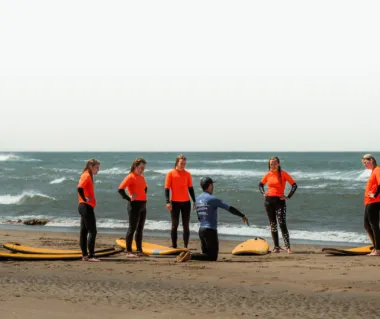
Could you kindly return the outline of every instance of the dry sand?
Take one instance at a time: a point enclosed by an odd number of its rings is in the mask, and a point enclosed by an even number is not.
[[[127,259],[122,253],[99,263],[84,263],[80,261],[0,261],[0,289],[1,318],[39,318],[188,318],[192,317],[227,318],[380,318],[380,258],[367,256],[333,257],[322,254],[321,247],[306,245],[293,246],[294,254],[289,256],[286,252],[264,256],[239,257],[230,255],[237,242],[221,241],[219,262],[207,262],[191,261],[187,263],[176,263],[174,257],[146,257],[139,259]],[[40,247],[78,249],[78,235],[74,233],[64,233],[0,230],[0,243],[13,242]],[[98,234],[97,248],[112,246],[119,236]],[[145,237],[146,241],[169,245],[169,240]],[[199,239],[192,238],[190,248],[199,250]]]

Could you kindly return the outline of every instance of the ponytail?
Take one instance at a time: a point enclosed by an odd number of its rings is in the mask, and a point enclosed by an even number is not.
[[[93,177],[93,176],[92,172],[90,168],[95,166],[96,165],[100,165],[100,161],[99,161],[96,159],[93,158],[89,159],[86,163],[86,164],[82,173],[86,172],[87,171],[90,175],[92,179]]]

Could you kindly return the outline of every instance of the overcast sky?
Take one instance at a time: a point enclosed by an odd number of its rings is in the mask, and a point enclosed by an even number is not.
[[[379,1],[196,1],[79,1],[6,1],[0,0],[0,151],[356,151],[379,151],[380,81]]]

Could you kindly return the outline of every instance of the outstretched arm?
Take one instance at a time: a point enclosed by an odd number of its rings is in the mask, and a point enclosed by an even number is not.
[[[239,211],[239,210],[232,206],[230,206],[228,210],[231,214],[241,217],[244,217],[245,215]]]
[[[230,212],[232,214],[241,217],[245,223],[249,226],[248,220],[244,214],[239,211],[239,210],[234,207],[229,205],[223,201],[219,199],[216,199],[216,206],[226,210]]]
[[[243,222],[247,224],[249,227],[249,222],[246,216],[237,209],[235,207],[231,206],[230,207],[228,211],[233,214],[242,218]]]

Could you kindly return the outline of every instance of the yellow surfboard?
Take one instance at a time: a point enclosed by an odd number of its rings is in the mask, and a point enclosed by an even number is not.
[[[81,254],[81,251],[79,250],[62,249],[42,248],[26,246],[22,245],[18,243],[7,243],[3,245],[3,249],[4,248],[13,252],[19,253],[32,254]],[[95,253],[106,252],[106,251],[115,250],[113,249],[115,248],[112,247],[108,248],[95,251]]]
[[[269,245],[267,241],[264,239],[259,237],[255,237],[257,238],[247,240],[247,241],[243,242],[236,246],[232,252],[233,255],[263,255],[268,254],[269,249]]]
[[[79,260],[83,257],[82,256],[81,254],[34,254],[14,253],[0,252],[0,260],[27,260],[31,261],[42,260]],[[117,250],[113,249],[111,250],[98,253],[95,254],[96,258],[99,258],[113,255],[120,252],[120,250]]]
[[[348,256],[359,255],[364,255],[368,254],[372,251],[373,247],[374,246],[369,245],[367,246],[365,246],[347,249],[335,248],[322,248],[322,252],[325,252],[326,254],[337,255],[344,255]]]
[[[144,242],[142,244],[142,249],[144,254],[151,255],[176,255],[182,252],[186,252],[190,250],[189,249],[183,248],[172,248],[160,245]],[[126,249],[126,242],[124,238],[121,238],[116,240],[116,244],[122,248]],[[136,252],[137,249],[135,241],[133,241],[132,246],[132,250]]]

